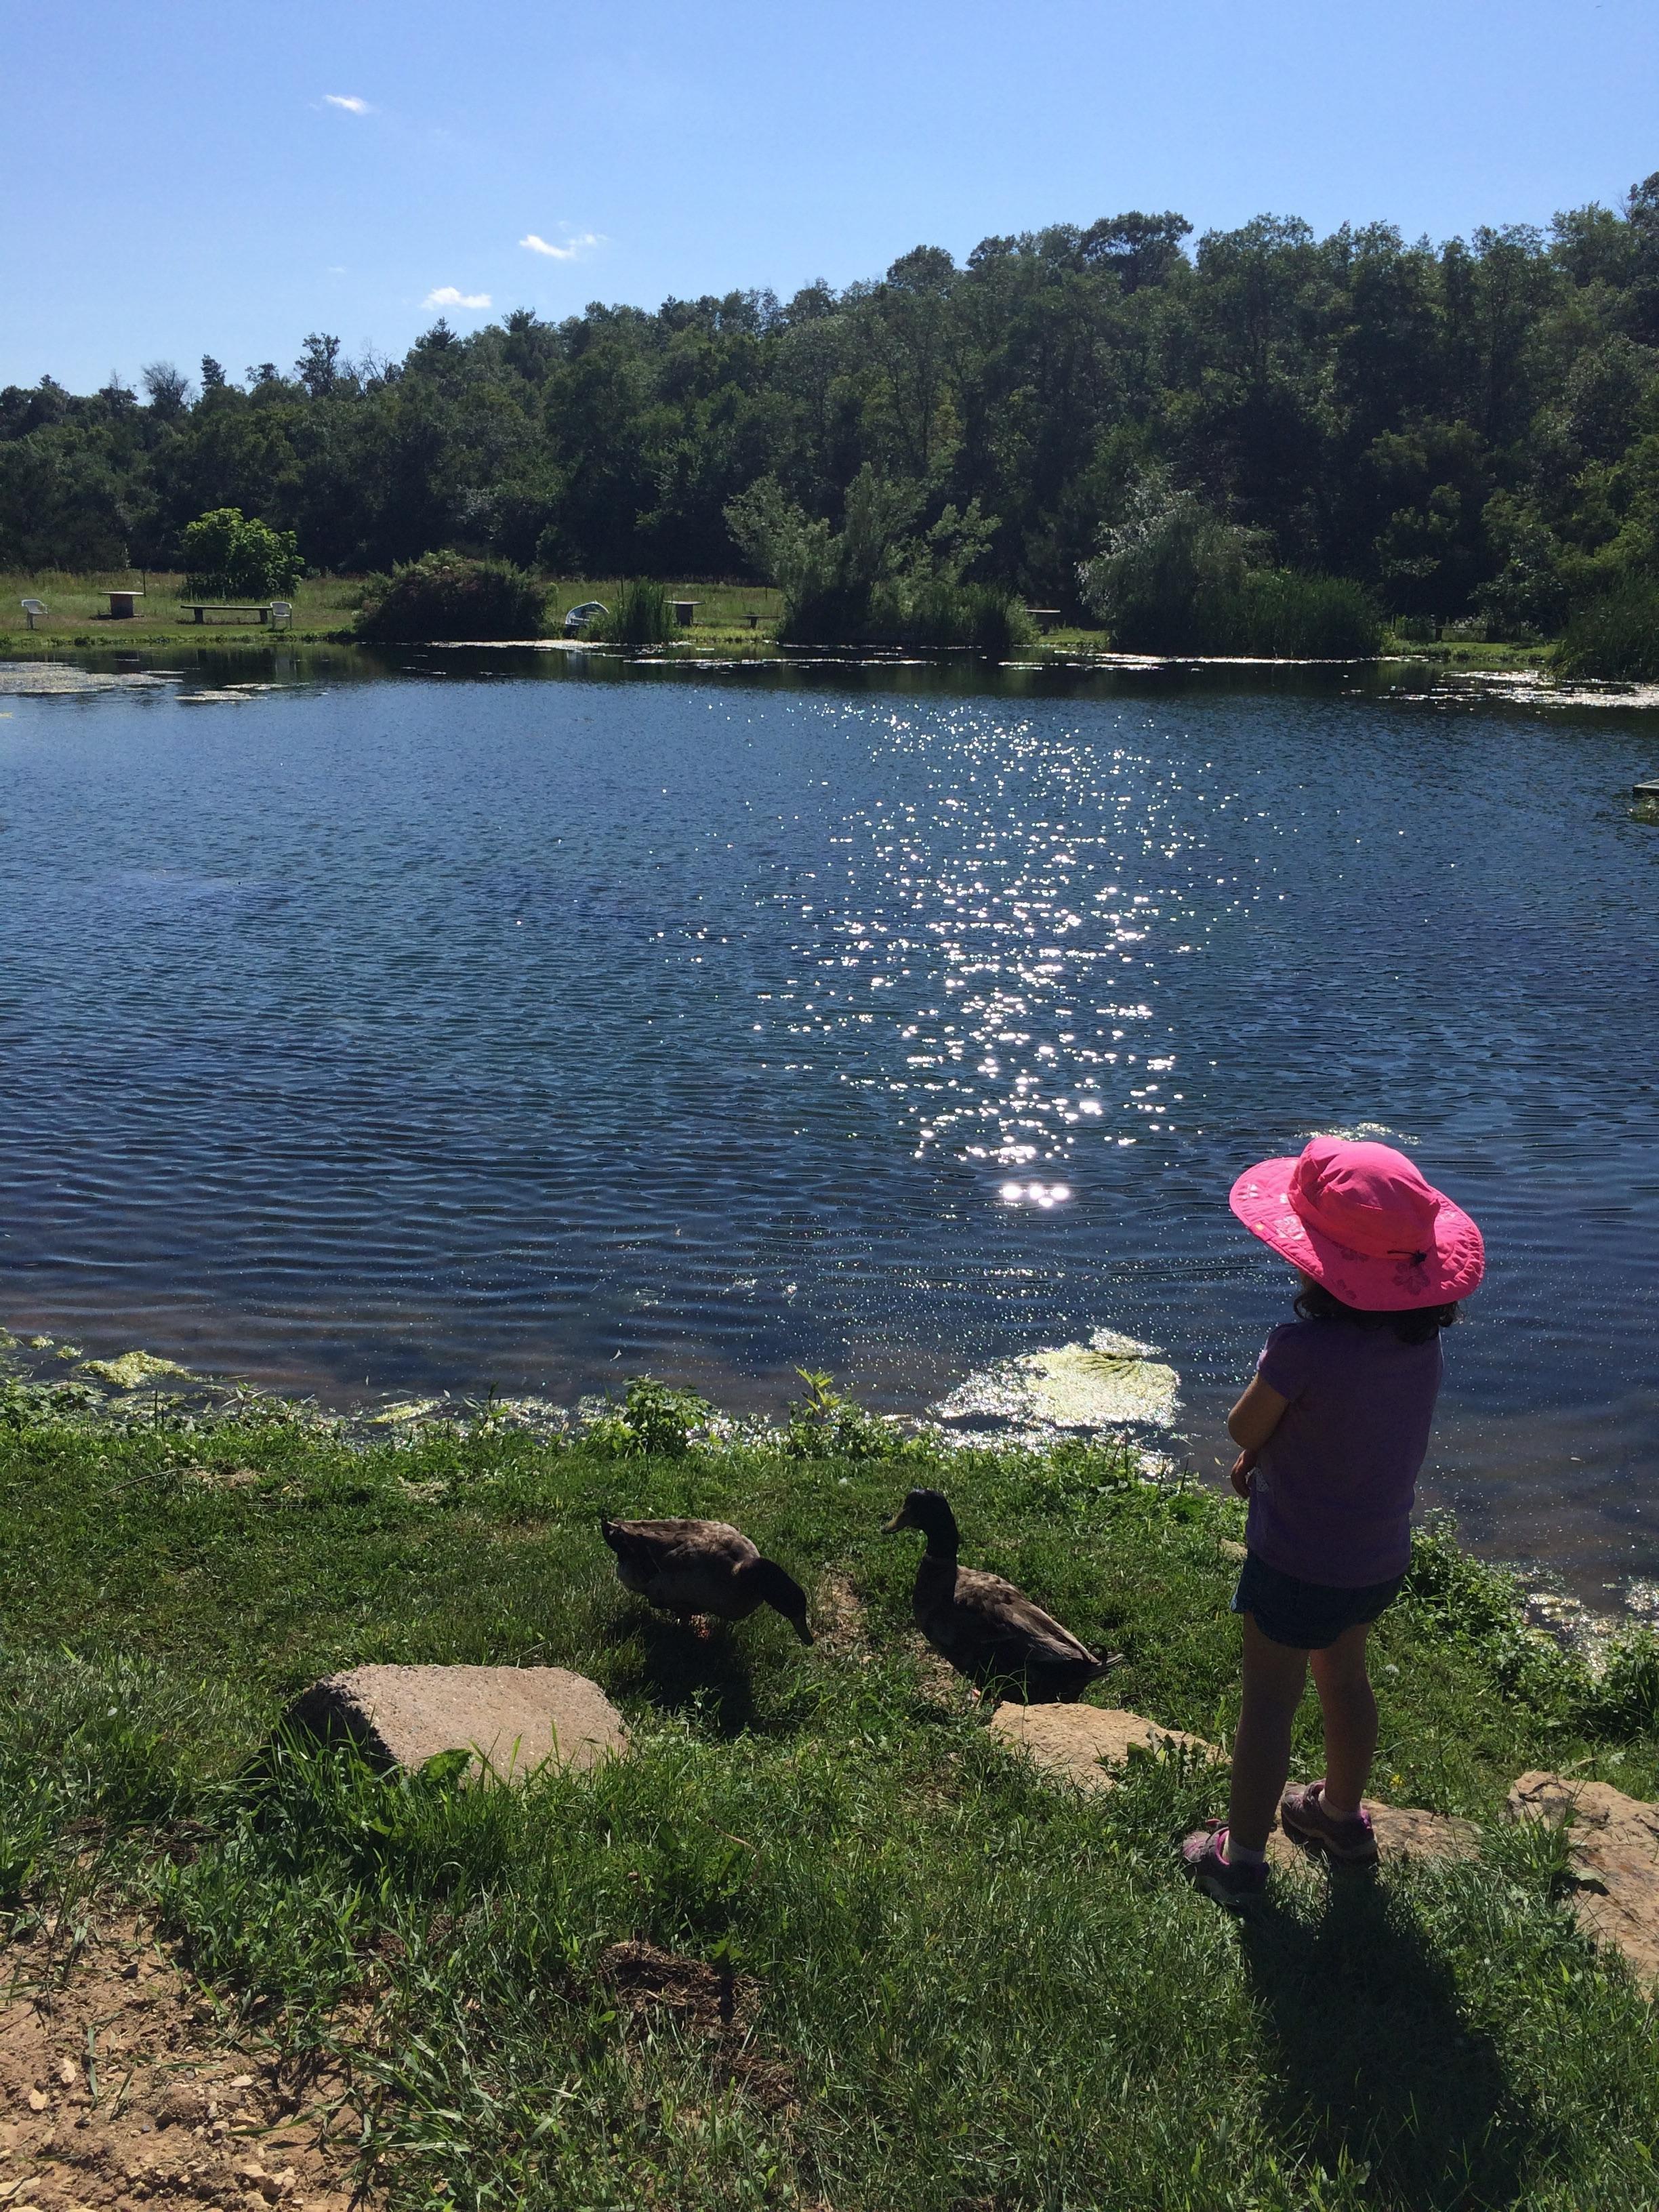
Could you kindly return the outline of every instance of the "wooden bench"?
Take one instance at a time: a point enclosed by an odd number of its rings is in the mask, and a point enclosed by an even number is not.
[[[220,603],[179,603],[179,614],[192,614],[196,625],[203,626],[210,617],[222,617],[239,621],[252,621],[263,625],[268,624],[270,617],[270,604],[248,605]]]
[[[1061,618],[1062,610],[1055,608],[1028,607],[1026,611],[1028,615],[1040,624],[1042,632],[1045,635]]]

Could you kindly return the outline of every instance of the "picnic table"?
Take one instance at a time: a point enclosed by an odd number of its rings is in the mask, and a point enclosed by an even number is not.
[[[134,619],[136,613],[136,602],[146,594],[140,589],[109,589],[108,592],[109,611],[111,619]]]
[[[240,620],[252,620],[262,625],[269,624],[271,612],[271,604],[180,602],[179,610],[181,615],[192,614],[196,625],[203,626],[210,617],[226,617]]]
[[[670,601],[678,625],[688,628],[692,625],[696,608],[701,603],[696,600],[675,599]]]

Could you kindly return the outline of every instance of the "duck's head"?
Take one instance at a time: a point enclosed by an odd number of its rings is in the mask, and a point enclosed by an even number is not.
[[[777,1562],[763,1558],[755,1562],[750,1571],[754,1587],[760,1591],[763,1600],[791,1623],[802,1644],[811,1645],[815,1640],[807,1619],[807,1599],[803,1589]]]
[[[928,1551],[955,1556],[959,1546],[959,1534],[954,1516],[944,1494],[935,1488],[911,1489],[899,1511],[884,1524],[883,1533],[896,1533],[908,1529],[921,1530],[927,1536]]]

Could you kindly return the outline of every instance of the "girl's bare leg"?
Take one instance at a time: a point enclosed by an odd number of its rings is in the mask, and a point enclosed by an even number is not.
[[[1273,1642],[1262,1633],[1251,1614],[1243,1615],[1243,1703],[1233,1754],[1229,1817],[1229,1842],[1255,1852],[1264,1851],[1289,1774],[1292,1723],[1305,1686],[1308,1653]]]
[[[1359,1624],[1348,1630],[1330,1646],[1310,1655],[1314,1679],[1322,1713],[1326,1747],[1325,1784],[1321,1799],[1328,1814],[1339,1820],[1357,1816],[1375,1755],[1378,1733],[1377,1711],[1367,1671],[1366,1651],[1369,1624]]]

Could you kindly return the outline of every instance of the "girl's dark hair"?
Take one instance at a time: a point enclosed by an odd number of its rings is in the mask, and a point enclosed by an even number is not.
[[[1455,1302],[1437,1306],[1398,1310],[1376,1310],[1358,1309],[1340,1301],[1322,1285],[1310,1282],[1294,1300],[1294,1310],[1305,1320],[1329,1319],[1350,1322],[1365,1328],[1391,1328],[1398,1340],[1411,1346],[1425,1343],[1459,1319],[1459,1305]]]

